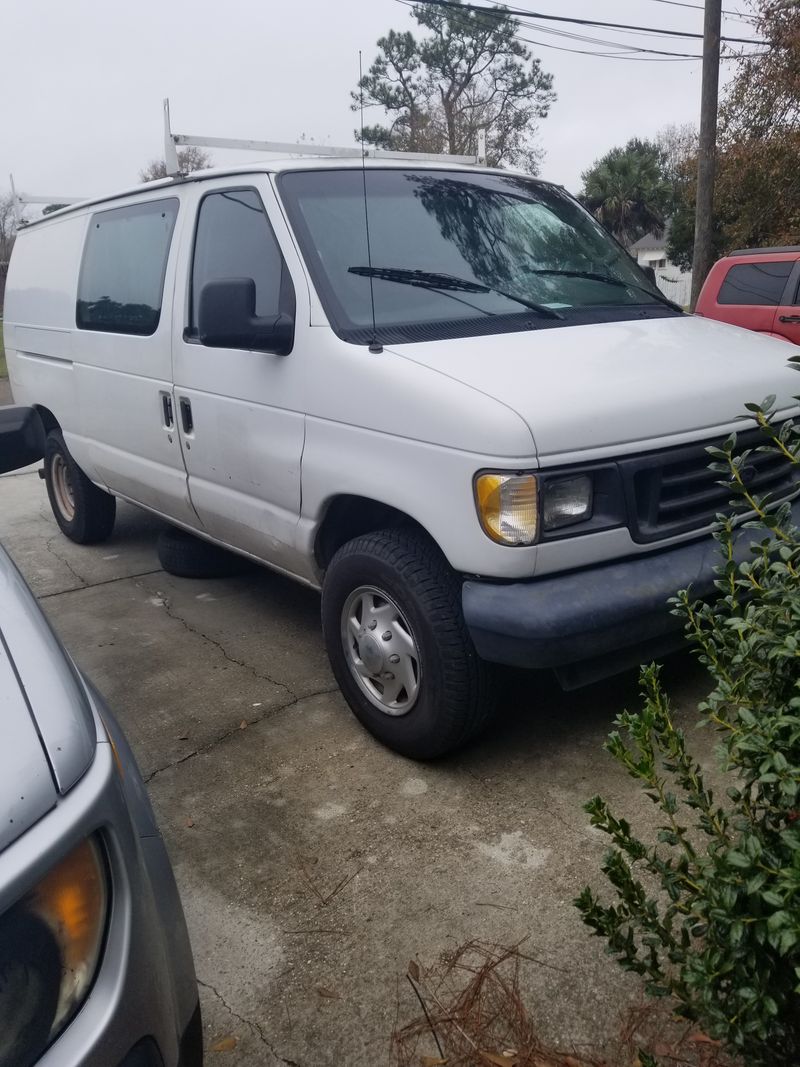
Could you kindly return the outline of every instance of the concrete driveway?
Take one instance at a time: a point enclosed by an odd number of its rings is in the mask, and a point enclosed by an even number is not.
[[[370,1065],[390,1062],[391,1030],[419,1013],[404,974],[410,957],[429,962],[473,937],[509,944],[527,935],[524,983],[530,1008],[546,1034],[567,1044],[593,1042],[614,1028],[618,1010],[638,991],[583,928],[570,902],[587,880],[600,884],[597,869],[605,841],[589,828],[581,803],[598,790],[634,819],[647,812],[635,787],[600,749],[614,714],[637,701],[635,675],[565,696],[546,675],[508,674],[501,683],[503,713],[489,735],[466,752],[435,764],[417,765],[380,748],[357,724],[335,688],[321,644],[317,595],[265,571],[227,580],[187,581],[160,572],[154,545],[160,522],[123,504],[112,540],[97,547],[76,547],[59,533],[36,473],[0,478],[0,538],[16,560],[70,651],[108,697],[137,754],[171,852],[192,933],[211,1065]],[[686,656],[673,660],[666,673],[680,718],[688,725],[705,683]],[[703,731],[694,748],[707,761],[712,739]]]

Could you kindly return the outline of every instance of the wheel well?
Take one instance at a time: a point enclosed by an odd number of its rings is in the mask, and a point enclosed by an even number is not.
[[[372,499],[350,495],[343,495],[334,499],[329,506],[316,537],[314,549],[316,561],[321,569],[325,570],[338,549],[357,536],[379,529],[405,527],[413,527],[425,532],[419,524],[404,512]]]
[[[60,425],[57,419],[49,409],[41,405],[35,405],[35,408],[39,415],[44,427],[45,433],[49,433],[52,429],[60,429]]]

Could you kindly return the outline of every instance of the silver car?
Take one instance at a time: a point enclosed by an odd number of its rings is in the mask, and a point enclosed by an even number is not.
[[[185,920],[169,859],[132,752],[107,706],[75,666],[49,626],[18,570],[0,547],[0,1067],[198,1067],[202,1062],[202,1033],[197,986]],[[0,408],[0,474],[38,460],[43,455],[44,435],[38,416],[29,408]]]

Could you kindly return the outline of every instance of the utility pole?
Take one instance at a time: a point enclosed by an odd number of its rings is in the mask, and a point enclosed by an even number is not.
[[[691,308],[694,310],[702,285],[712,265],[713,206],[716,156],[716,145],[721,25],[721,0],[705,0],[701,106],[697,181],[695,231],[691,301]]]

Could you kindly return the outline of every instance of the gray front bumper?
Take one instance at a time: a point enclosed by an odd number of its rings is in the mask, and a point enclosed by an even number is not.
[[[585,681],[611,674],[683,643],[681,619],[671,614],[667,601],[679,590],[690,587],[693,597],[703,598],[713,594],[720,548],[715,539],[708,537],[641,556],[530,581],[503,584],[468,580],[463,585],[462,599],[464,616],[478,654],[487,661],[528,668],[554,668],[567,679],[581,673],[566,669],[581,663],[590,664]],[[748,559],[752,542],[764,539],[764,530],[741,529],[737,537],[735,555],[738,563]],[[792,512],[794,522],[800,525],[800,501],[795,501]]]

